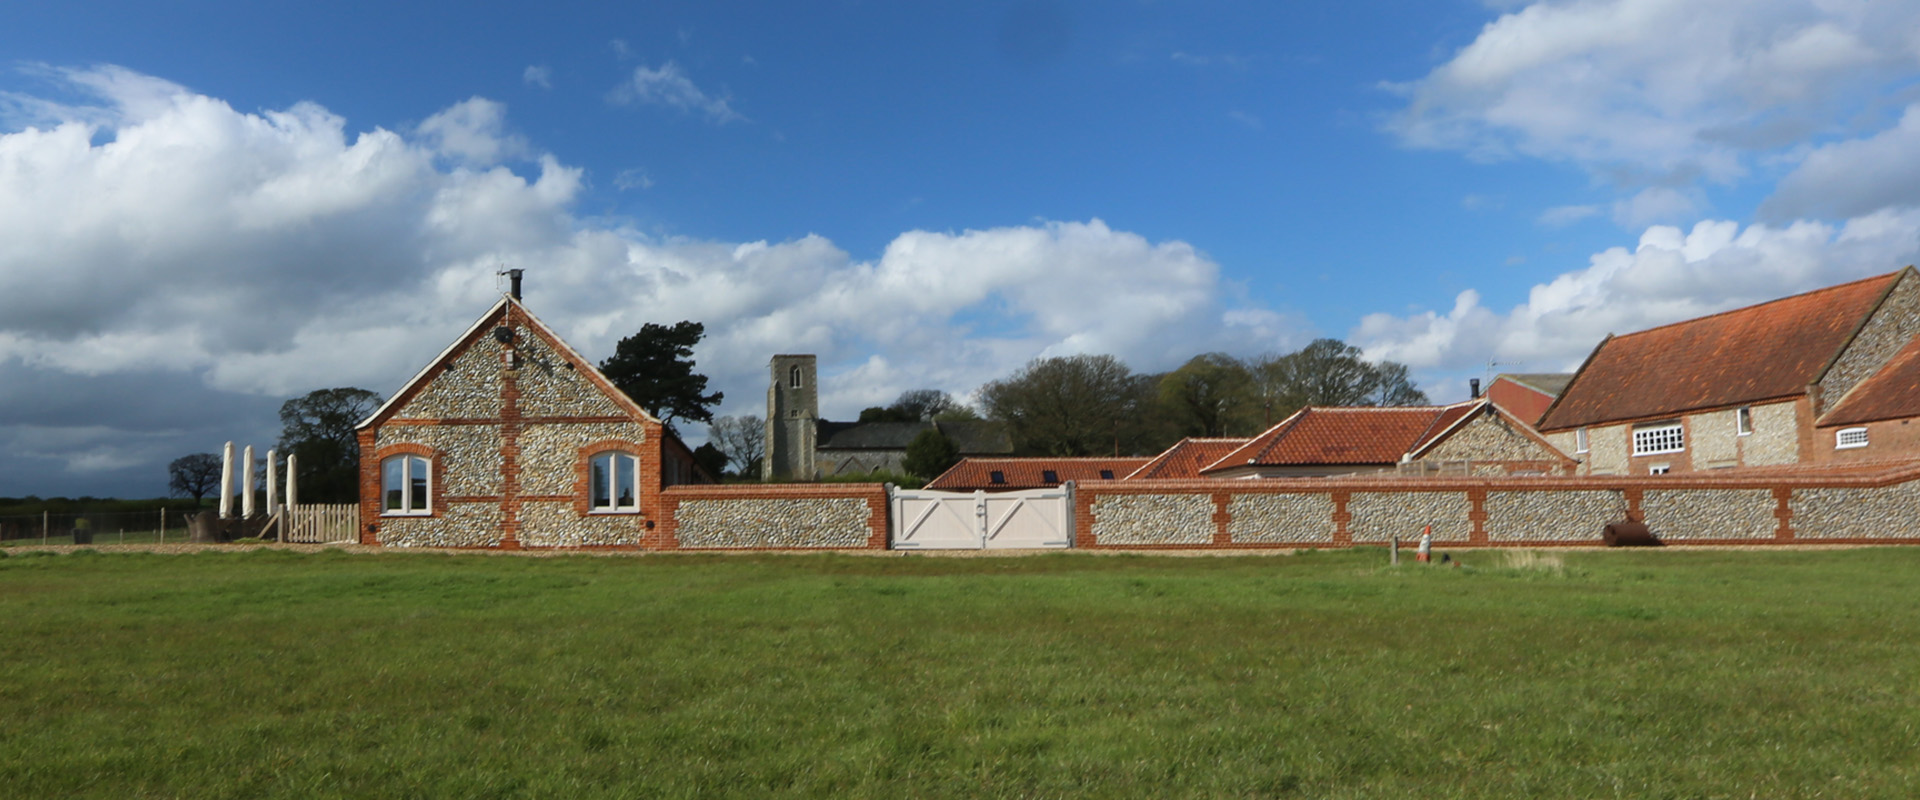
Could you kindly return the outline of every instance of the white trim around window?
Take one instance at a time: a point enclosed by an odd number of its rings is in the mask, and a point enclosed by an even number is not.
[[[1649,470],[1649,475],[1666,475],[1670,473],[1671,469],[1671,464],[1667,463],[1652,464]]]
[[[1680,452],[1685,450],[1683,423],[1673,422],[1637,427],[1633,430],[1633,456],[1641,456]]]
[[[1868,427],[1853,427],[1836,430],[1835,449],[1848,449],[1866,447],[1869,443]]]
[[[640,484],[638,456],[619,451],[607,451],[592,455],[589,464],[589,513],[605,514],[618,513],[635,513],[639,511]]]
[[[431,514],[431,465],[426,458],[416,455],[396,455],[382,460],[382,516],[427,516]]]
[[[1752,410],[1750,406],[1743,406],[1736,409],[1736,436],[1747,436],[1753,432],[1752,415]]]
[[[1575,448],[1575,453],[1589,453],[1590,447],[1589,430],[1585,427],[1576,429]]]

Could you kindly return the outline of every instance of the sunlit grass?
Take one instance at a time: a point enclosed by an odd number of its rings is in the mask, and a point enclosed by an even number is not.
[[[707,796],[1544,797],[1909,797],[1920,787],[1920,597],[1920,550],[1453,553],[1461,568],[1408,564],[1389,569],[1379,549],[1240,559],[1065,555],[1018,558],[727,556],[509,558],[484,556],[301,554],[273,551],[175,556],[101,553],[0,559],[0,795],[24,797],[703,797]]]

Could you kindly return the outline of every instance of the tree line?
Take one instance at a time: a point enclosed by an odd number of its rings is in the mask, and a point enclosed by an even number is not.
[[[1160,374],[1138,373],[1110,354],[1036,358],[1007,377],[987,383],[978,391],[978,409],[936,388],[909,390],[888,405],[862,410],[860,422],[898,422],[988,419],[1006,422],[1018,456],[1153,455],[1186,436],[1251,436],[1305,406],[1376,406],[1424,404],[1428,397],[1414,385],[1404,364],[1366,361],[1359,349],[1335,339],[1318,339],[1296,352],[1243,359],[1216,352],[1197,355],[1175,370]],[[674,428],[676,422],[708,422],[710,440],[693,451],[696,460],[711,475],[757,480],[766,448],[764,420],[755,414],[714,418],[711,409],[723,400],[722,392],[707,392],[708,378],[696,372],[691,350],[705,334],[703,324],[685,321],[669,326],[647,323],[639,333],[618,341],[614,354],[598,365],[615,386]],[[283,431],[276,446],[283,455],[297,454],[302,500],[325,503],[354,502],[358,491],[358,448],[353,427],[384,402],[377,393],[351,387],[318,390],[285,402],[279,411]],[[218,490],[219,459],[208,452],[178,458],[169,465],[169,492],[198,500]],[[930,479],[958,460],[953,441],[931,429],[908,444],[907,469],[916,476]]]
[[[1111,355],[1080,355],[1034,359],[1010,375],[980,388],[978,410],[937,389],[905,391],[892,405],[863,410],[860,422],[968,419],[984,418],[1006,422],[1018,456],[1155,455],[1184,437],[1245,437],[1254,435],[1306,406],[1395,406],[1428,404],[1428,396],[1413,383],[1405,364],[1367,361],[1359,348],[1334,339],[1320,339],[1295,352],[1241,359],[1219,352],[1198,355],[1167,373],[1138,373]],[[710,438],[740,477],[756,477],[765,448],[763,420],[755,415],[715,419]],[[932,478],[958,459],[951,442],[936,431],[927,431],[908,446],[907,470],[921,479]]]

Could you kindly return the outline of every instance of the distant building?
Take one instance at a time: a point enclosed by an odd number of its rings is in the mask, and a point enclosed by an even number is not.
[[[937,429],[951,440],[962,457],[1007,455],[1014,451],[1009,431],[1003,422],[983,420],[928,422],[832,422],[821,419],[819,412],[816,356],[809,354],[775,355],[770,362],[766,440],[762,474],[771,479],[811,480],[841,475],[862,474],[880,470],[902,472],[907,445],[924,431]]]
[[[1125,479],[1151,460],[1143,457],[1121,458],[1097,457],[1073,458],[1034,457],[1030,458],[966,458],[926,485],[926,489],[948,491],[1004,491],[1053,488],[1070,481],[1113,480]]]
[[[1266,478],[1315,477],[1396,472],[1416,474],[1555,475],[1571,473],[1576,463],[1523,421],[1485,398],[1444,406],[1396,407],[1306,407],[1200,470],[1206,478]]]
[[[1487,398],[1531,425],[1537,425],[1552,403],[1571,381],[1573,373],[1548,373],[1514,374],[1504,373],[1496,376],[1486,391]]]
[[[1580,459],[1585,474],[1660,474],[1742,467],[1835,463],[1920,456],[1920,404],[1920,273],[1907,269],[1743,308],[1606,339],[1598,345],[1540,421],[1539,429],[1562,449]]]

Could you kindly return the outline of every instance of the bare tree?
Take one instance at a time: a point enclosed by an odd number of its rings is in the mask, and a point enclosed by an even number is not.
[[[217,488],[222,467],[220,458],[212,453],[198,453],[176,459],[169,464],[169,490],[175,495],[191,496],[197,503]]]
[[[748,477],[757,477],[765,452],[765,423],[761,417],[753,415],[718,417],[709,426],[710,440],[727,458],[728,462],[734,465],[736,474]]]

